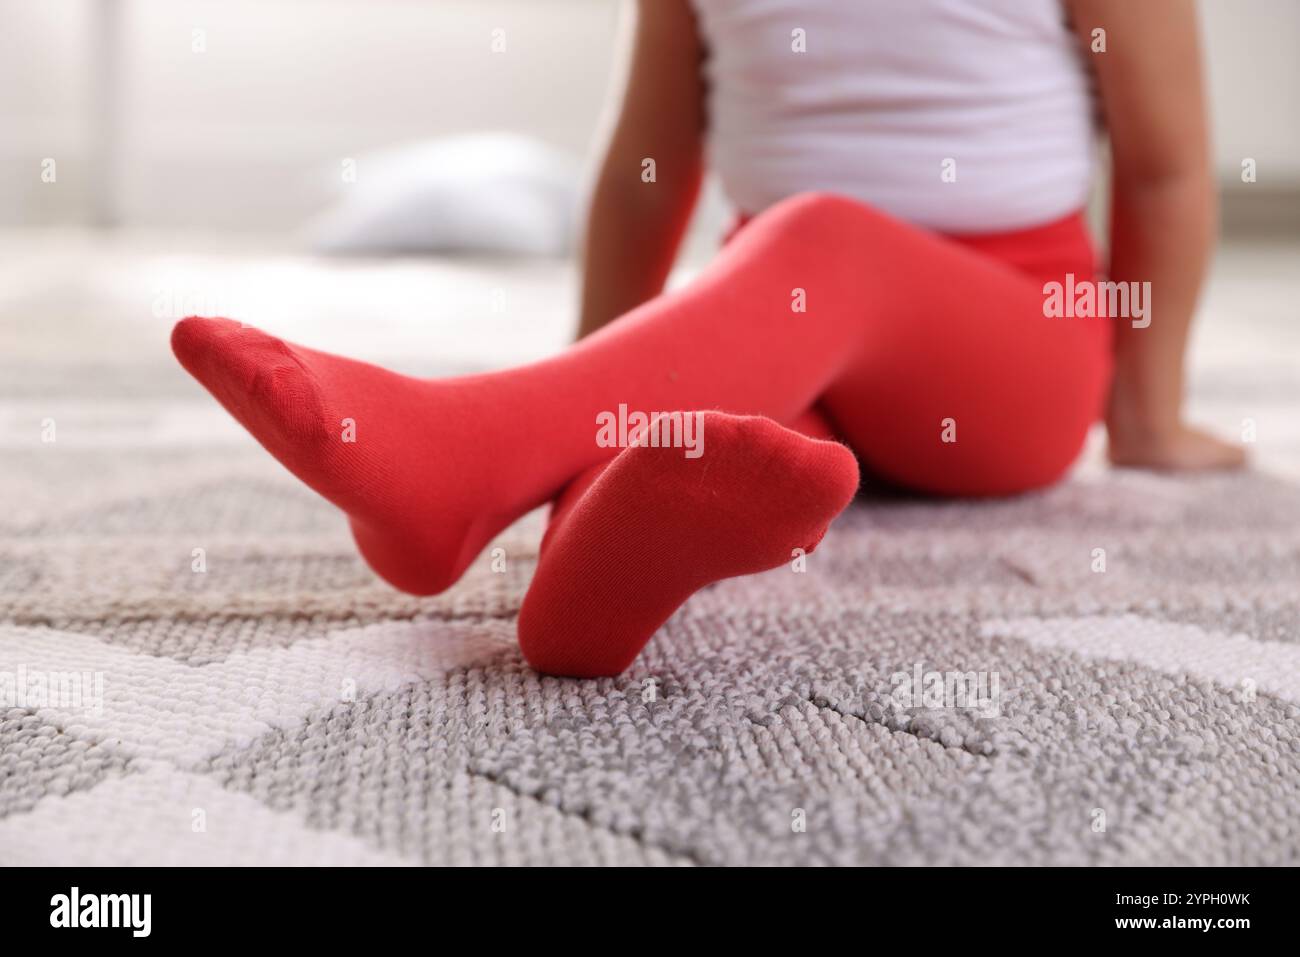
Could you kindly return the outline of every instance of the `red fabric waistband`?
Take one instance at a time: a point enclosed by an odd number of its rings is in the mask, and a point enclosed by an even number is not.
[[[1048,223],[1023,229],[985,234],[944,235],[946,239],[1007,264],[1036,278],[1056,279],[1069,272],[1081,277],[1094,277],[1097,272],[1097,255],[1084,212],[1080,210]],[[724,246],[753,217],[742,213],[736,216],[723,241]]]

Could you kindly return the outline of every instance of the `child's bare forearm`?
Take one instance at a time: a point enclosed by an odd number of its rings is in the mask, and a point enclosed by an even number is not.
[[[1137,325],[1121,319],[1116,322],[1115,379],[1107,416],[1109,426],[1134,436],[1175,430],[1180,423],[1184,381],[1184,364],[1188,335],[1216,233],[1216,207],[1210,170],[1200,163],[1191,169],[1149,181],[1115,182],[1112,215],[1111,278],[1117,282],[1150,283],[1150,324]]]
[[[582,338],[662,291],[697,197],[702,173],[699,163],[691,164],[693,168],[664,171],[664,178],[652,183],[642,182],[639,163],[632,156],[621,162],[612,156],[598,181],[589,212],[582,260],[583,280],[578,338]]]
[[[583,255],[583,282],[579,337],[585,336],[661,292],[698,195],[703,167],[704,91],[700,74],[702,50],[690,0],[639,0],[633,8],[625,88],[618,99],[615,120],[592,197]]]
[[[1121,318],[1116,323],[1115,375],[1107,411],[1110,459],[1116,464],[1159,469],[1200,469],[1238,466],[1244,460],[1240,449],[1186,424],[1182,417],[1185,354],[1190,326],[1216,232],[1217,217],[1196,6],[1192,0],[1067,0],[1067,9],[1095,75],[1111,149],[1113,201],[1110,275],[1115,282],[1150,283],[1149,320],[1136,326]]]

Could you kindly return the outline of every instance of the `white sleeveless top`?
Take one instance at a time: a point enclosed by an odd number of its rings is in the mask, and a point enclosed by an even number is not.
[[[785,197],[806,190],[826,190],[848,195],[918,225],[953,234],[996,232],[1043,224],[1082,208],[1089,192],[1094,128],[1090,73],[1060,0],[693,0],[706,49],[710,161],[737,210],[752,215]]]

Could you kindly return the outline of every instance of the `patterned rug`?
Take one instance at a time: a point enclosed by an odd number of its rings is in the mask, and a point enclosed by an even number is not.
[[[531,515],[499,539],[505,566],[484,555],[449,594],[420,600],[387,589],[356,558],[341,517],[220,419],[222,414],[158,352],[103,362],[95,339],[29,328],[43,361],[4,360],[0,538],[0,862],[11,864],[1294,864],[1300,861],[1300,483],[1274,470],[1188,480],[1101,469],[1092,453],[1070,482],[1040,494],[991,503],[934,503],[868,493],[842,517],[806,567],[717,584],[690,600],[623,677],[594,681],[546,679],[530,672],[514,645],[514,620],[535,562],[541,515]],[[1295,409],[1296,380],[1229,365],[1200,383],[1213,408]]]

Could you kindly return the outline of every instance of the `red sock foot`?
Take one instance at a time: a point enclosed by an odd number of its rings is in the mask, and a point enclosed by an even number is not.
[[[702,457],[688,459],[681,448],[634,446],[620,453],[552,525],[535,575],[521,609],[517,629],[523,653],[532,666],[548,674],[581,677],[616,675],[627,667],[662,624],[690,595],[712,581],[771,569],[792,560],[794,548],[812,551],[835,516],[851,501],[859,481],[854,454],[836,442],[815,440],[762,417],[738,417],[709,411],[704,416]]]
[[[415,594],[436,594],[452,584],[492,537],[536,502],[520,501],[500,480],[510,465],[483,455],[481,430],[492,414],[475,390],[449,382],[417,380],[358,362],[293,345],[228,319],[188,318],[174,328],[171,346],[180,361],[260,443],[296,476],[347,513],[356,542],[369,565],[393,586]]]

